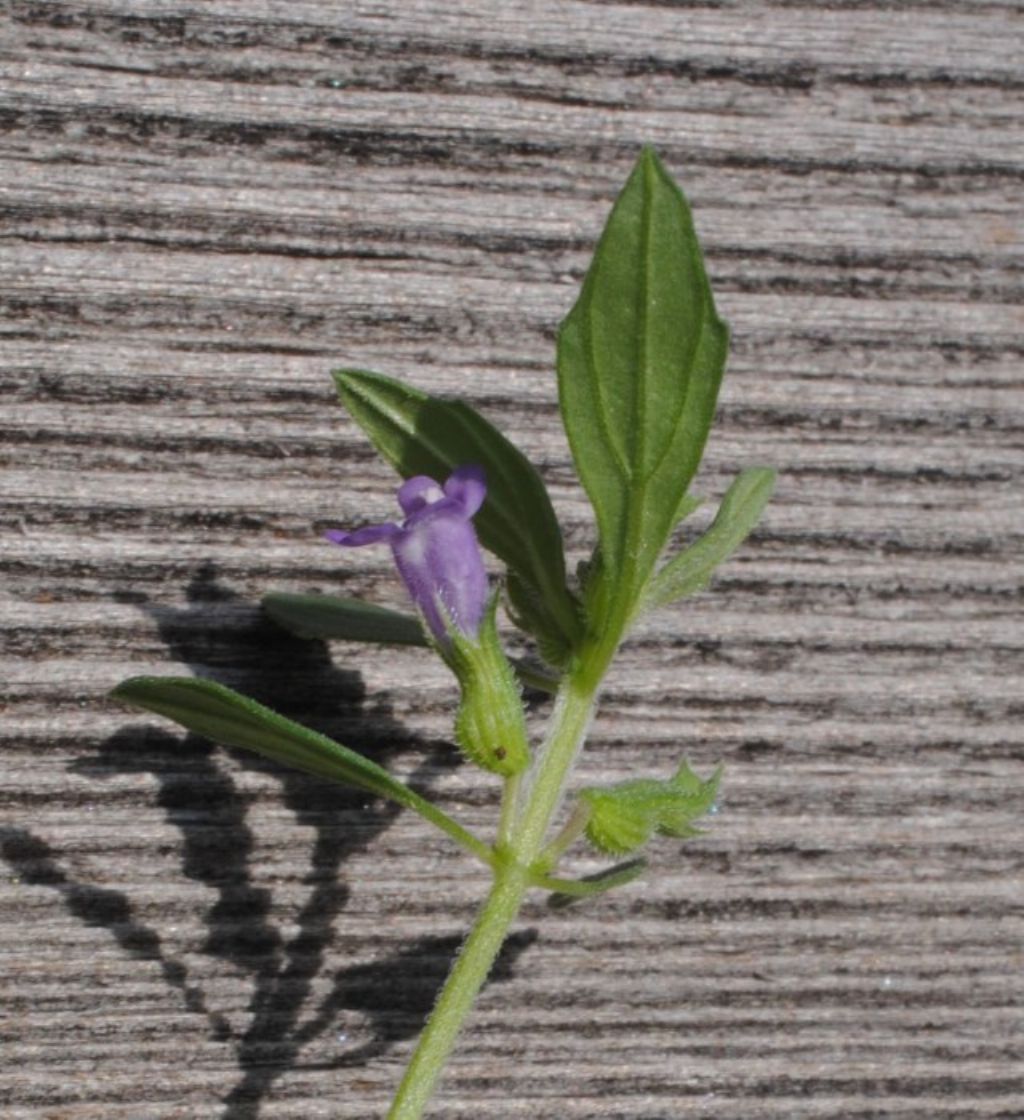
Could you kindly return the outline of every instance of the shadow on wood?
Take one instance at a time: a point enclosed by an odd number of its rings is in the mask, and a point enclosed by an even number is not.
[[[138,918],[128,894],[75,881],[45,842],[23,827],[0,831],[0,853],[25,882],[58,890],[69,912],[88,925],[106,928],[122,949],[138,959],[157,962],[168,986],[179,992],[188,1011],[208,1018],[210,1037],[234,1045],[241,1078],[225,1096],[222,1120],[254,1120],[275,1081],[295,1065],[303,1048],[331,1029],[345,1009],[359,1011],[370,1022],[370,1040],[327,1065],[355,1065],[386,1053],[392,1045],[417,1033],[435,1000],[461,937],[425,938],[390,958],[339,970],[328,996],[303,1021],[303,1012],[330,953],[334,923],[351,895],[341,875],[346,860],[388,829],[398,808],[241,752],[232,752],[242,766],[272,774],[281,782],[283,802],[315,836],[305,881],[309,889],[294,922],[299,932],[287,939],[273,920],[273,894],[252,881],[254,838],[246,819],[246,803],[231,772],[220,765],[217,748],[195,735],[181,736],[135,724],[110,737],[95,756],[72,763],[74,770],[98,779],[124,773],[148,773],[158,784],[157,802],[181,836],[182,872],[217,893],[204,918],[208,932],[202,951],[231,965],[251,978],[250,1022],[240,1035],[210,1004],[200,986],[190,980],[186,963],[167,953],[159,931]],[[296,640],[259,617],[218,581],[213,567],[206,564],[189,585],[185,609],[140,604],[156,621],[175,662],[185,664],[198,674],[219,678],[287,715],[329,732],[331,723],[344,720],[346,742],[383,762],[403,751],[423,747],[380,706],[367,713],[361,675],[334,667],[323,643]],[[493,978],[506,979],[516,958],[537,936],[532,930],[510,939]],[[457,752],[445,744],[426,754],[413,774],[413,782],[446,763],[457,765]],[[231,623],[211,628],[207,615],[213,603]]]

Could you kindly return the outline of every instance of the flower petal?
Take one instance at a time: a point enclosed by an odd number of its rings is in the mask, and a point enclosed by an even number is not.
[[[402,525],[389,523],[366,526],[355,531],[329,530],[325,538],[344,547],[356,547],[384,541],[389,542],[400,575],[431,633],[443,645],[450,644],[453,631],[476,638],[488,601],[488,578],[472,522],[486,495],[484,472],[480,466],[468,465],[455,469],[442,488],[434,479],[424,475],[412,476],[398,489],[398,502],[405,515]]]
[[[402,525],[403,530],[409,531],[425,523],[440,517],[446,517],[468,522],[468,518],[464,516],[461,504],[455,500],[447,497],[439,490],[441,496],[440,500],[426,503],[414,512],[407,516]]]
[[[487,576],[471,522],[461,516],[457,509],[448,508],[402,532],[392,543],[395,560],[401,576],[427,624],[439,641],[446,642],[449,625],[470,636],[476,635],[485,610],[488,594]],[[455,503],[449,501],[442,504],[451,508]]]
[[[324,534],[326,538],[334,543],[344,547],[357,547],[391,540],[397,535],[401,533],[401,528],[395,523],[384,523],[364,527],[354,531],[330,530]]]
[[[404,513],[409,516],[442,499],[445,493],[441,486],[433,479],[427,476],[420,475],[409,478],[398,490],[397,497],[399,505]]]
[[[444,495],[458,502],[462,509],[463,515],[468,518],[476,514],[484,502],[487,492],[484,469],[480,466],[472,463],[457,468],[444,484]]]

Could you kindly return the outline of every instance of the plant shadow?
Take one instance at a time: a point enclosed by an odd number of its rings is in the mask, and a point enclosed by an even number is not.
[[[314,838],[304,881],[307,892],[287,937],[274,920],[272,893],[253,882],[254,837],[246,820],[247,802],[230,771],[220,764],[220,749],[193,735],[178,736],[138,724],[118,732],[71,768],[96,780],[127,773],[146,773],[158,784],[157,802],[181,836],[183,873],[212,890],[214,900],[204,916],[207,931],[202,952],[227,962],[249,978],[251,989],[246,1026],[235,1030],[225,1015],[210,1007],[200,987],[190,981],[186,964],[168,953],[158,931],[138,918],[127,894],[73,881],[47,844],[24,829],[0,830],[0,855],[28,882],[56,889],[70,913],[90,926],[103,926],[129,955],[158,963],[167,985],[177,991],[189,1011],[206,1018],[211,1037],[234,1047],[240,1077],[224,1097],[220,1120],[255,1120],[275,1081],[299,1064],[303,1049],[330,1030],[349,1011],[367,1021],[369,1040],[327,1062],[302,1063],[303,1068],[353,1066],[380,1056],[421,1029],[462,938],[426,937],[385,960],[339,969],[327,994],[310,1010],[314,981],[324,973],[336,921],[351,896],[342,874],[345,862],[390,828],[399,808],[240,751],[231,753],[241,767],[273,774],[281,785],[281,800]],[[420,789],[439,768],[457,765],[457,753],[447,744],[425,744],[402,727],[385,704],[368,705],[361,675],[334,667],[323,642],[297,640],[276,627],[219,580],[215,568],[207,563],[189,584],[183,609],[139,603],[156,621],[172,660],[253,697],[281,713],[338,738],[384,765],[402,752],[417,750],[424,756],[409,780]],[[508,979],[519,956],[537,937],[533,930],[510,937],[491,979]]]

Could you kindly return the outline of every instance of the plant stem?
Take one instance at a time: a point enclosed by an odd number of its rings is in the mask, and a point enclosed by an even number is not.
[[[537,860],[537,867],[545,870],[555,867],[563,854],[583,833],[589,820],[591,810],[587,804],[579,802],[569,819],[556,835],[540,854]]]
[[[567,676],[558,695],[547,740],[518,822],[504,830],[505,849],[497,853],[494,883],[477,916],[477,920],[456,961],[423,1032],[388,1114],[388,1120],[418,1120],[423,1114],[464,1021],[488,975],[519,908],[530,881],[531,867],[543,847],[545,835],[563,794],[564,786],[589,724],[598,690],[594,672]]]
[[[421,1037],[388,1114],[388,1120],[418,1120],[422,1115],[455,1042],[457,1035],[479,992],[503,943],[509,926],[517,915],[527,883],[524,868],[508,862],[496,875],[492,888],[478,915],[477,922],[462,948]]]
[[[522,775],[514,774],[505,779],[502,797],[496,845],[496,849],[507,850],[513,838],[516,822],[518,817],[519,799]]]
[[[581,672],[567,677],[557,697],[548,739],[531,780],[517,835],[510,847],[517,861],[529,867],[542,849],[547,829],[563,797],[565,784],[583,741],[592,715],[600,680],[591,683]]]

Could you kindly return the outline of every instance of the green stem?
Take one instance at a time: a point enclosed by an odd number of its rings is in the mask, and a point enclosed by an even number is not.
[[[585,830],[591,813],[590,806],[581,801],[576,806],[568,821],[537,858],[536,865],[546,871],[556,867],[561,857],[565,852]]]
[[[512,841],[519,808],[519,800],[522,774],[514,774],[506,778],[503,789],[496,846],[497,850],[507,850]]]
[[[479,913],[477,922],[463,946],[410,1062],[388,1114],[388,1120],[420,1120],[456,1040],[458,1033],[478,994],[504,941],[509,926],[516,916],[527,886],[527,878],[522,868],[514,864],[507,864],[496,876],[491,890]]]
[[[567,777],[583,740],[595,702],[600,672],[589,671],[568,677],[559,692],[546,744],[515,829],[498,855],[494,882],[449,976],[415,1050],[388,1114],[388,1120],[418,1120],[423,1114],[464,1021],[488,975],[532,879],[531,866],[543,848],[545,834],[560,801]]]
[[[511,850],[518,861],[528,866],[535,860],[542,849],[546,832],[562,798],[566,781],[582,744],[590,721],[600,681],[589,671],[585,674],[581,671],[568,677],[558,695],[552,717],[552,725],[547,744],[541,755],[538,768],[532,775],[526,803],[520,819],[520,826]]]

